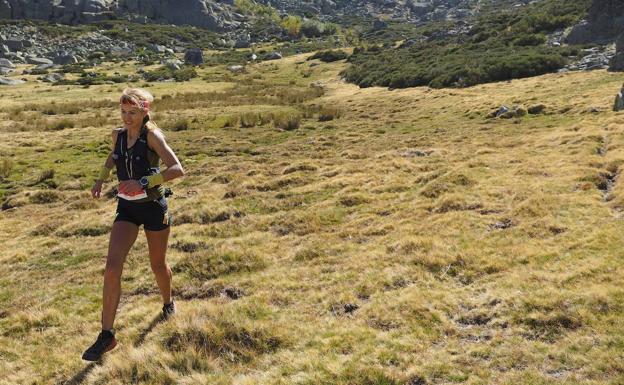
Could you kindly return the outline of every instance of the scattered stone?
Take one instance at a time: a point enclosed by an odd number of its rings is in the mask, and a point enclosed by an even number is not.
[[[49,69],[54,67],[56,65],[52,64],[39,64],[41,65],[37,65],[34,69],[38,71],[48,70]]]
[[[112,47],[109,51],[112,56],[119,57],[123,57],[130,56],[133,52],[131,48],[127,47]],[[105,56],[102,52],[102,59]]]
[[[489,225],[488,226],[490,230],[500,230],[509,228],[515,225],[513,221],[511,219],[507,218]]]
[[[528,113],[531,114],[535,115],[536,114],[540,114],[544,112],[546,108],[547,107],[543,104],[536,104],[538,105],[534,105],[528,108]]]
[[[234,73],[239,73],[244,71],[245,67],[241,65],[231,65],[227,67],[228,70]]]
[[[65,51],[60,51],[55,54],[52,58],[53,63],[59,65],[66,65],[78,63],[78,59],[76,56]]]
[[[167,47],[166,47],[162,45],[154,44],[150,44],[148,48],[157,53],[162,54],[166,52]]]
[[[13,69],[15,68],[15,65],[9,60],[5,58],[0,58],[0,67],[8,68]]]
[[[522,106],[514,106],[510,108],[504,105],[487,115],[487,118],[494,118],[496,117],[504,119],[509,119],[517,117],[521,117],[527,115],[528,112],[527,109]]]
[[[488,118],[500,117],[502,115],[508,112],[509,112],[509,108],[507,106],[503,105],[488,115]]]
[[[237,39],[234,44],[234,48],[249,48],[251,44],[251,38],[249,34],[247,34],[241,38]]]
[[[336,316],[355,313],[354,312],[359,309],[359,305],[351,303],[346,303],[342,304],[338,303],[339,304],[333,304],[330,309],[332,314]]]
[[[185,63],[187,64],[196,65],[194,66],[200,65],[204,63],[203,53],[201,49],[195,48],[191,48],[186,51],[184,59]]]
[[[281,53],[275,51],[270,53],[265,56],[265,60],[278,60],[283,58],[281,57],[283,57]]]
[[[235,300],[241,298],[245,294],[240,288],[234,287],[225,287],[220,293],[221,297],[226,297]]]
[[[616,52],[610,63],[609,71],[615,71],[619,72],[624,71],[624,32],[619,37],[616,43]]]
[[[38,79],[44,81],[42,82],[54,83],[59,81],[63,79],[64,77],[64,75],[60,73],[54,73],[50,74],[47,74],[39,77]]]
[[[23,49],[24,47],[23,43],[21,39],[8,39],[4,41],[4,44],[12,51],[19,51]]]
[[[581,52],[585,55],[579,60],[571,63],[559,70],[559,72],[574,71],[585,71],[603,69],[609,68],[609,65],[615,55],[615,44],[608,44],[606,45],[601,45],[587,49],[586,49]]]
[[[401,154],[401,156],[406,157],[423,157],[431,155],[434,151],[432,150],[407,150]]]
[[[2,67],[0,67],[0,75],[5,76],[12,72],[14,71],[10,68]]]
[[[164,65],[168,68],[169,68],[173,70],[179,70],[184,63],[181,61],[177,59],[176,59],[165,60]]]
[[[619,111],[624,110],[624,86],[623,86],[619,93],[616,95],[613,111]]]
[[[385,22],[381,20],[375,20],[373,23],[373,29],[376,31],[388,28],[388,24]]]
[[[53,64],[52,60],[46,58],[34,57],[27,57],[26,60],[28,64],[33,64],[38,65],[47,64],[51,65]]]
[[[12,79],[4,77],[0,77],[0,85],[18,85],[26,83],[24,80],[18,79]]]

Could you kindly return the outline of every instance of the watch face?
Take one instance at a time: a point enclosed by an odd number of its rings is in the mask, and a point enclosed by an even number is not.
[[[139,180],[139,181],[142,186],[147,187],[149,183],[147,179],[147,178],[144,177]]]

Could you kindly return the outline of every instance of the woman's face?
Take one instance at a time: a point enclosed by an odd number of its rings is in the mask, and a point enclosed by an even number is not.
[[[121,117],[123,122],[126,129],[139,129],[143,122],[143,120],[146,115],[144,111],[140,109],[136,106],[131,104],[127,104],[123,103],[125,104],[121,104]]]

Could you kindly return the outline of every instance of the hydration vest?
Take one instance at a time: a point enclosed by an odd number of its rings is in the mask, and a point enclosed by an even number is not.
[[[134,144],[129,150],[127,147],[128,140],[127,129],[119,132],[117,138],[113,154],[113,158],[115,162],[118,181],[123,181],[132,179],[137,180],[144,176],[148,176],[160,172],[158,155],[148,147],[147,138],[148,130],[142,126],[141,133]],[[162,186],[158,185],[148,189],[146,192],[149,197],[135,202],[151,201],[161,198],[164,192]]]

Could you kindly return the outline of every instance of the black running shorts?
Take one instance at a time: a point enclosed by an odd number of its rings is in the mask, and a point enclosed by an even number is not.
[[[114,222],[121,221],[131,222],[139,226],[144,225],[145,230],[152,231],[160,231],[169,227],[171,220],[168,210],[167,199],[163,197],[158,200],[138,203],[119,198],[116,214]]]

